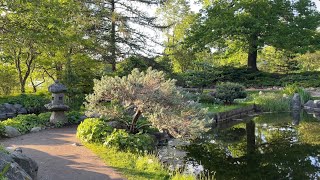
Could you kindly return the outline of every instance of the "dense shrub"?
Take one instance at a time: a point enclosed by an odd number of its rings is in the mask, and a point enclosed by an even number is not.
[[[260,107],[262,111],[269,112],[285,112],[290,111],[291,98],[285,97],[284,98],[282,94],[272,93],[264,93],[255,97],[254,98],[254,103]]]
[[[79,124],[81,119],[82,114],[78,111],[71,111],[67,113],[68,124]]]
[[[216,88],[215,97],[228,104],[233,103],[234,99],[243,98],[244,98],[247,96],[244,86],[241,85],[237,83],[225,82],[227,83],[222,83],[216,86]]]
[[[87,115],[99,114],[110,119],[115,119],[114,115],[121,116],[125,116],[129,114],[133,117],[129,123],[130,129],[130,133],[136,133],[140,130],[137,125],[140,120],[144,117],[148,120],[150,124],[158,129],[167,129],[171,135],[175,137],[192,138],[196,137],[209,128],[205,127],[209,120],[206,113],[206,109],[203,109],[198,103],[192,102],[184,96],[186,94],[182,90],[175,85],[175,81],[170,79],[166,80],[164,72],[153,70],[150,68],[146,71],[141,73],[138,69],[134,69],[130,75],[122,77],[113,77],[105,76],[100,80],[95,80],[94,92],[86,97],[88,103],[86,103]],[[118,113],[117,108],[124,109],[123,113]]]
[[[122,150],[134,152],[149,152],[153,150],[154,148],[154,142],[153,138],[149,135],[140,133],[136,134],[130,134],[124,130],[120,129],[114,129],[114,131],[108,136],[106,138],[104,145],[117,148],[118,150]]]
[[[0,100],[0,104],[6,103],[15,104],[20,104],[28,110],[28,112],[36,113],[40,113],[46,110],[44,106],[46,104],[50,102],[49,96],[45,94],[20,94],[22,95],[14,96],[9,96],[1,97]]]
[[[92,143],[93,142],[103,142],[106,137],[112,132],[113,128],[107,125],[103,120],[95,118],[90,118],[86,119],[78,126],[77,131],[77,137],[81,139],[83,141]]]
[[[41,113],[43,114],[39,114],[38,116],[34,114],[24,115],[18,115],[17,117],[3,121],[0,124],[4,125],[5,126],[11,126],[15,128],[20,132],[23,134],[27,133],[28,132],[34,127],[39,127],[46,126],[49,122],[50,117],[50,113]]]
[[[19,83],[18,84],[18,79],[17,75],[16,70],[13,65],[5,64],[0,63],[0,94],[7,95],[9,95]]]
[[[206,84],[203,84],[200,86],[209,88],[214,86],[216,82],[240,82],[246,87],[264,88],[267,87],[279,86],[283,87],[287,85],[287,84],[291,84],[295,83],[302,87],[320,87],[320,73],[319,71],[307,72],[293,73],[285,74],[271,73],[260,71],[256,72],[246,68],[247,67],[240,67],[240,68],[229,66],[222,66],[218,67],[211,67],[211,71],[215,72],[215,81],[210,81]],[[178,84],[184,87],[188,87],[188,79],[184,78],[190,73],[188,72],[178,74],[173,78],[178,80]],[[209,80],[211,77],[208,77]]]

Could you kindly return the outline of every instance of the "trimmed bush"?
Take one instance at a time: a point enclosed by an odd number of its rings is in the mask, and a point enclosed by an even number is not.
[[[80,123],[80,119],[82,115],[79,111],[71,111],[67,113],[67,117],[69,125],[70,124],[78,124]]]
[[[229,104],[233,103],[234,100],[240,98],[246,98],[247,94],[246,94],[244,86],[241,85],[237,83],[225,82],[227,83],[222,83],[218,85],[217,84],[216,90],[215,97],[219,99],[227,104]]]
[[[44,94],[34,95],[36,94],[20,94],[22,95],[15,96],[11,96],[1,97],[0,100],[0,104],[6,103],[13,104],[20,104],[30,112],[35,113],[40,113],[46,110],[44,106],[46,104],[50,102],[50,99]]]
[[[80,140],[91,143],[98,143],[98,142],[102,143],[107,136],[108,135],[112,133],[113,128],[109,126],[104,122],[100,119],[96,118],[89,118],[87,119],[86,119],[78,126],[77,131],[77,137],[81,139]]]
[[[153,150],[154,148],[154,142],[153,138],[149,135],[140,133],[136,134],[130,134],[124,130],[120,129],[114,129],[114,131],[108,136],[107,137],[105,142],[104,145],[117,148],[119,150],[121,150],[133,152],[149,152]]]

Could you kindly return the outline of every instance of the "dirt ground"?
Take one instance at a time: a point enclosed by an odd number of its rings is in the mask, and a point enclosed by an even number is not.
[[[59,128],[46,130],[36,133],[32,133],[14,138],[0,140],[0,143],[6,147],[10,147],[15,148],[20,147],[23,151],[23,153],[34,159],[39,164],[38,180],[110,180],[108,179],[117,180],[124,179],[118,172],[107,166],[94,154],[83,146],[81,146],[79,140],[75,137],[76,131],[76,126],[71,127]],[[73,143],[79,143],[76,145]]]

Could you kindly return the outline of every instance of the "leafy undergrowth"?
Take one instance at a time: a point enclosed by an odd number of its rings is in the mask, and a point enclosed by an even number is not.
[[[152,179],[161,180],[173,179],[178,180],[186,179],[189,180],[195,180],[195,176],[187,175],[176,174],[175,176],[171,177],[168,170],[164,167],[154,155],[142,155],[126,152],[119,151],[113,148],[104,147],[104,146],[100,144],[82,143],[100,157],[106,164],[116,169],[120,172],[129,180],[148,180]]]
[[[227,105],[215,104],[207,103],[203,103],[203,107],[207,107],[209,112],[215,113],[224,112],[236,109],[243,107],[248,106],[248,103],[242,103]]]

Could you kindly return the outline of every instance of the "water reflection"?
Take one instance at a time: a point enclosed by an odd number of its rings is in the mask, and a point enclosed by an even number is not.
[[[309,116],[301,116],[299,112],[290,114],[267,114],[249,119],[245,122],[236,124],[228,128],[215,128],[208,134],[185,148],[188,153],[187,161],[194,161],[202,165],[207,173],[215,174],[216,179],[320,179],[320,158],[320,125],[319,121]]]

